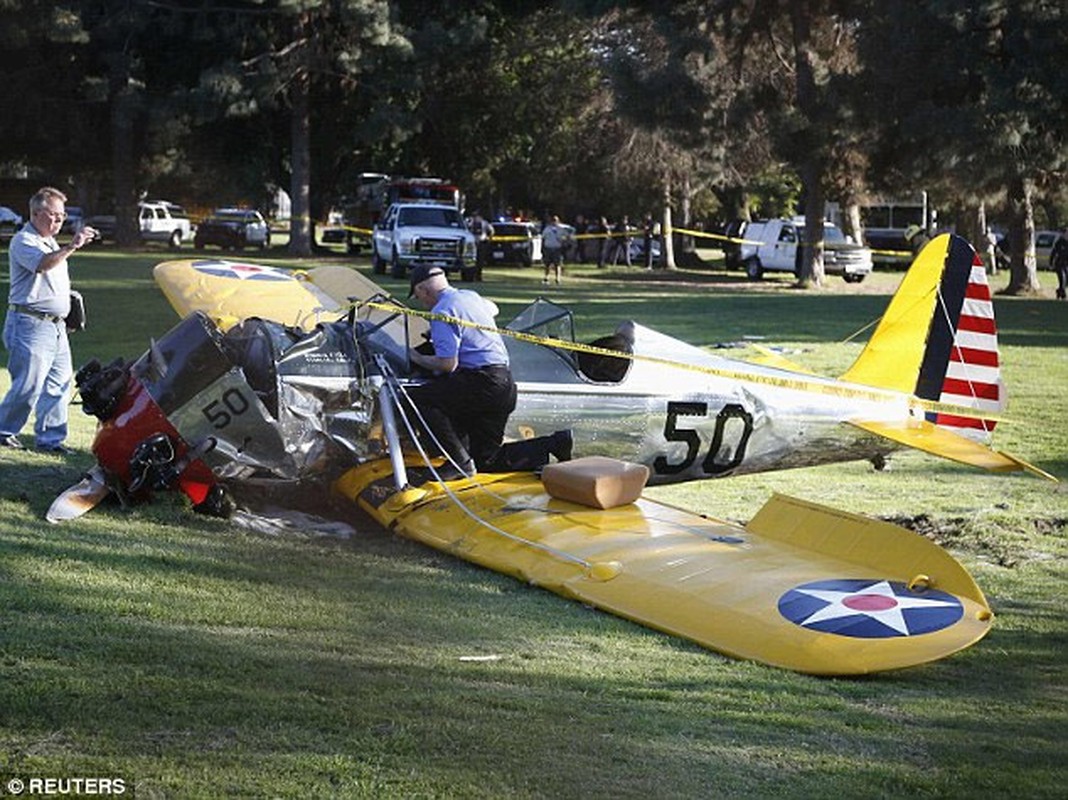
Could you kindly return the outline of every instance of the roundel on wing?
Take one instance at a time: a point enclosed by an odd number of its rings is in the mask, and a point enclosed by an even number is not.
[[[266,281],[289,281],[294,279],[290,273],[275,268],[260,265],[242,264],[226,261],[216,260],[194,261],[192,265],[196,271],[217,277],[231,278],[241,280]]]
[[[910,590],[904,583],[882,579],[835,579],[807,583],[789,590],[780,597],[778,607],[780,614],[789,621],[806,629],[855,638],[886,638],[912,636],[939,631],[952,625],[963,617],[963,605],[954,595],[928,588],[921,591]]]

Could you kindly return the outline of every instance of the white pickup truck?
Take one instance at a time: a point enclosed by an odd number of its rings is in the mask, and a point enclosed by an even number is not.
[[[447,271],[459,270],[464,280],[473,279],[476,269],[477,243],[474,235],[468,230],[460,213],[455,207],[433,203],[396,203],[391,205],[382,219],[374,228],[372,262],[374,273],[384,274],[388,263],[392,277],[403,278],[410,267],[421,263],[439,266]]]
[[[165,242],[173,249],[179,248],[183,242],[191,240],[193,236],[192,226],[184,209],[180,206],[164,201],[140,202],[139,207],[139,230],[142,241],[158,241]]]
[[[738,261],[751,279],[760,280],[765,272],[772,271],[791,272],[799,276],[801,265],[801,245],[805,239],[804,218],[776,219],[750,222],[746,227],[743,236],[747,243],[740,245]],[[862,281],[872,270],[872,254],[870,249],[847,240],[842,231],[832,223],[824,222],[824,269],[827,274],[840,274],[846,282],[855,283]]]

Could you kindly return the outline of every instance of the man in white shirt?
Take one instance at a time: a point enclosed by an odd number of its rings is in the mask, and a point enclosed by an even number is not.
[[[97,231],[87,226],[76,232],[69,245],[60,246],[55,239],[66,217],[66,196],[57,189],[45,186],[30,199],[30,220],[11,240],[9,248],[10,284],[8,308],[3,331],[3,343],[9,354],[7,367],[11,377],[11,387],[0,404],[0,446],[19,449],[23,446],[18,436],[33,411],[35,415],[34,430],[36,449],[60,455],[70,452],[64,444],[67,433],[67,399],[73,374],[72,362],[65,320],[70,312],[70,281],[67,258],[94,238]]]

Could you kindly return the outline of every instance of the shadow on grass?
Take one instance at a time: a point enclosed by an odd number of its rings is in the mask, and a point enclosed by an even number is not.
[[[539,793],[570,796],[569,788],[590,780],[601,788],[628,787],[648,796],[723,796],[753,788],[817,795],[822,772],[810,754],[860,749],[863,763],[838,762],[836,781],[858,787],[872,778],[873,763],[901,772],[905,786],[925,787],[933,777],[911,774],[915,743],[940,743],[948,727],[972,727],[993,712],[998,739],[1028,740],[1031,760],[1053,759],[1053,740],[1035,742],[1036,729],[1055,734],[1058,726],[1041,714],[1004,718],[998,707],[1041,699],[1048,683],[1030,678],[1055,667],[1063,640],[1038,638],[1026,624],[1027,602],[1008,612],[1021,618],[969,652],[942,664],[859,680],[821,680],[724,658],[401,541],[383,538],[349,544],[278,541],[194,529],[158,541],[159,528],[137,535],[82,531],[62,546],[25,537],[12,543],[17,571],[5,569],[0,598],[7,610],[0,699],[6,720],[19,730],[7,769],[108,763],[113,769],[141,768],[140,780],[152,786],[156,770],[188,791],[214,770],[225,770],[227,786],[248,788],[267,777],[283,797],[295,779],[315,785],[351,781],[372,763],[395,789],[431,774],[440,790],[519,791],[538,775]],[[953,745],[954,756],[975,763],[992,739],[973,730],[974,738]],[[297,755],[313,768],[291,772],[286,760]],[[938,702],[919,710],[915,703],[933,691]],[[900,736],[903,718],[915,726],[911,737]]]

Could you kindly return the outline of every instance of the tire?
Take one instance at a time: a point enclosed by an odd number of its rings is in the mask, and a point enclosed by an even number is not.
[[[465,268],[460,269],[461,280],[464,282],[472,282],[476,280],[478,271],[476,267]]]
[[[400,262],[398,254],[394,249],[391,261],[391,276],[395,278],[404,278],[407,271],[405,265]]]
[[[862,282],[866,276],[863,274],[854,274],[844,273],[843,276],[844,281],[851,284],[858,283]]]
[[[270,235],[270,231],[268,231],[259,246],[260,250],[267,250],[270,246],[270,241],[271,237]]]
[[[170,248],[175,250],[180,249],[182,242],[182,235],[179,230],[175,230],[170,235],[168,239],[168,245]]]
[[[763,269],[758,257],[751,257],[744,262],[743,266],[748,277],[752,280],[761,281],[763,277]]]
[[[384,275],[386,271],[384,261],[378,256],[377,249],[372,251],[371,261],[373,274]]]

